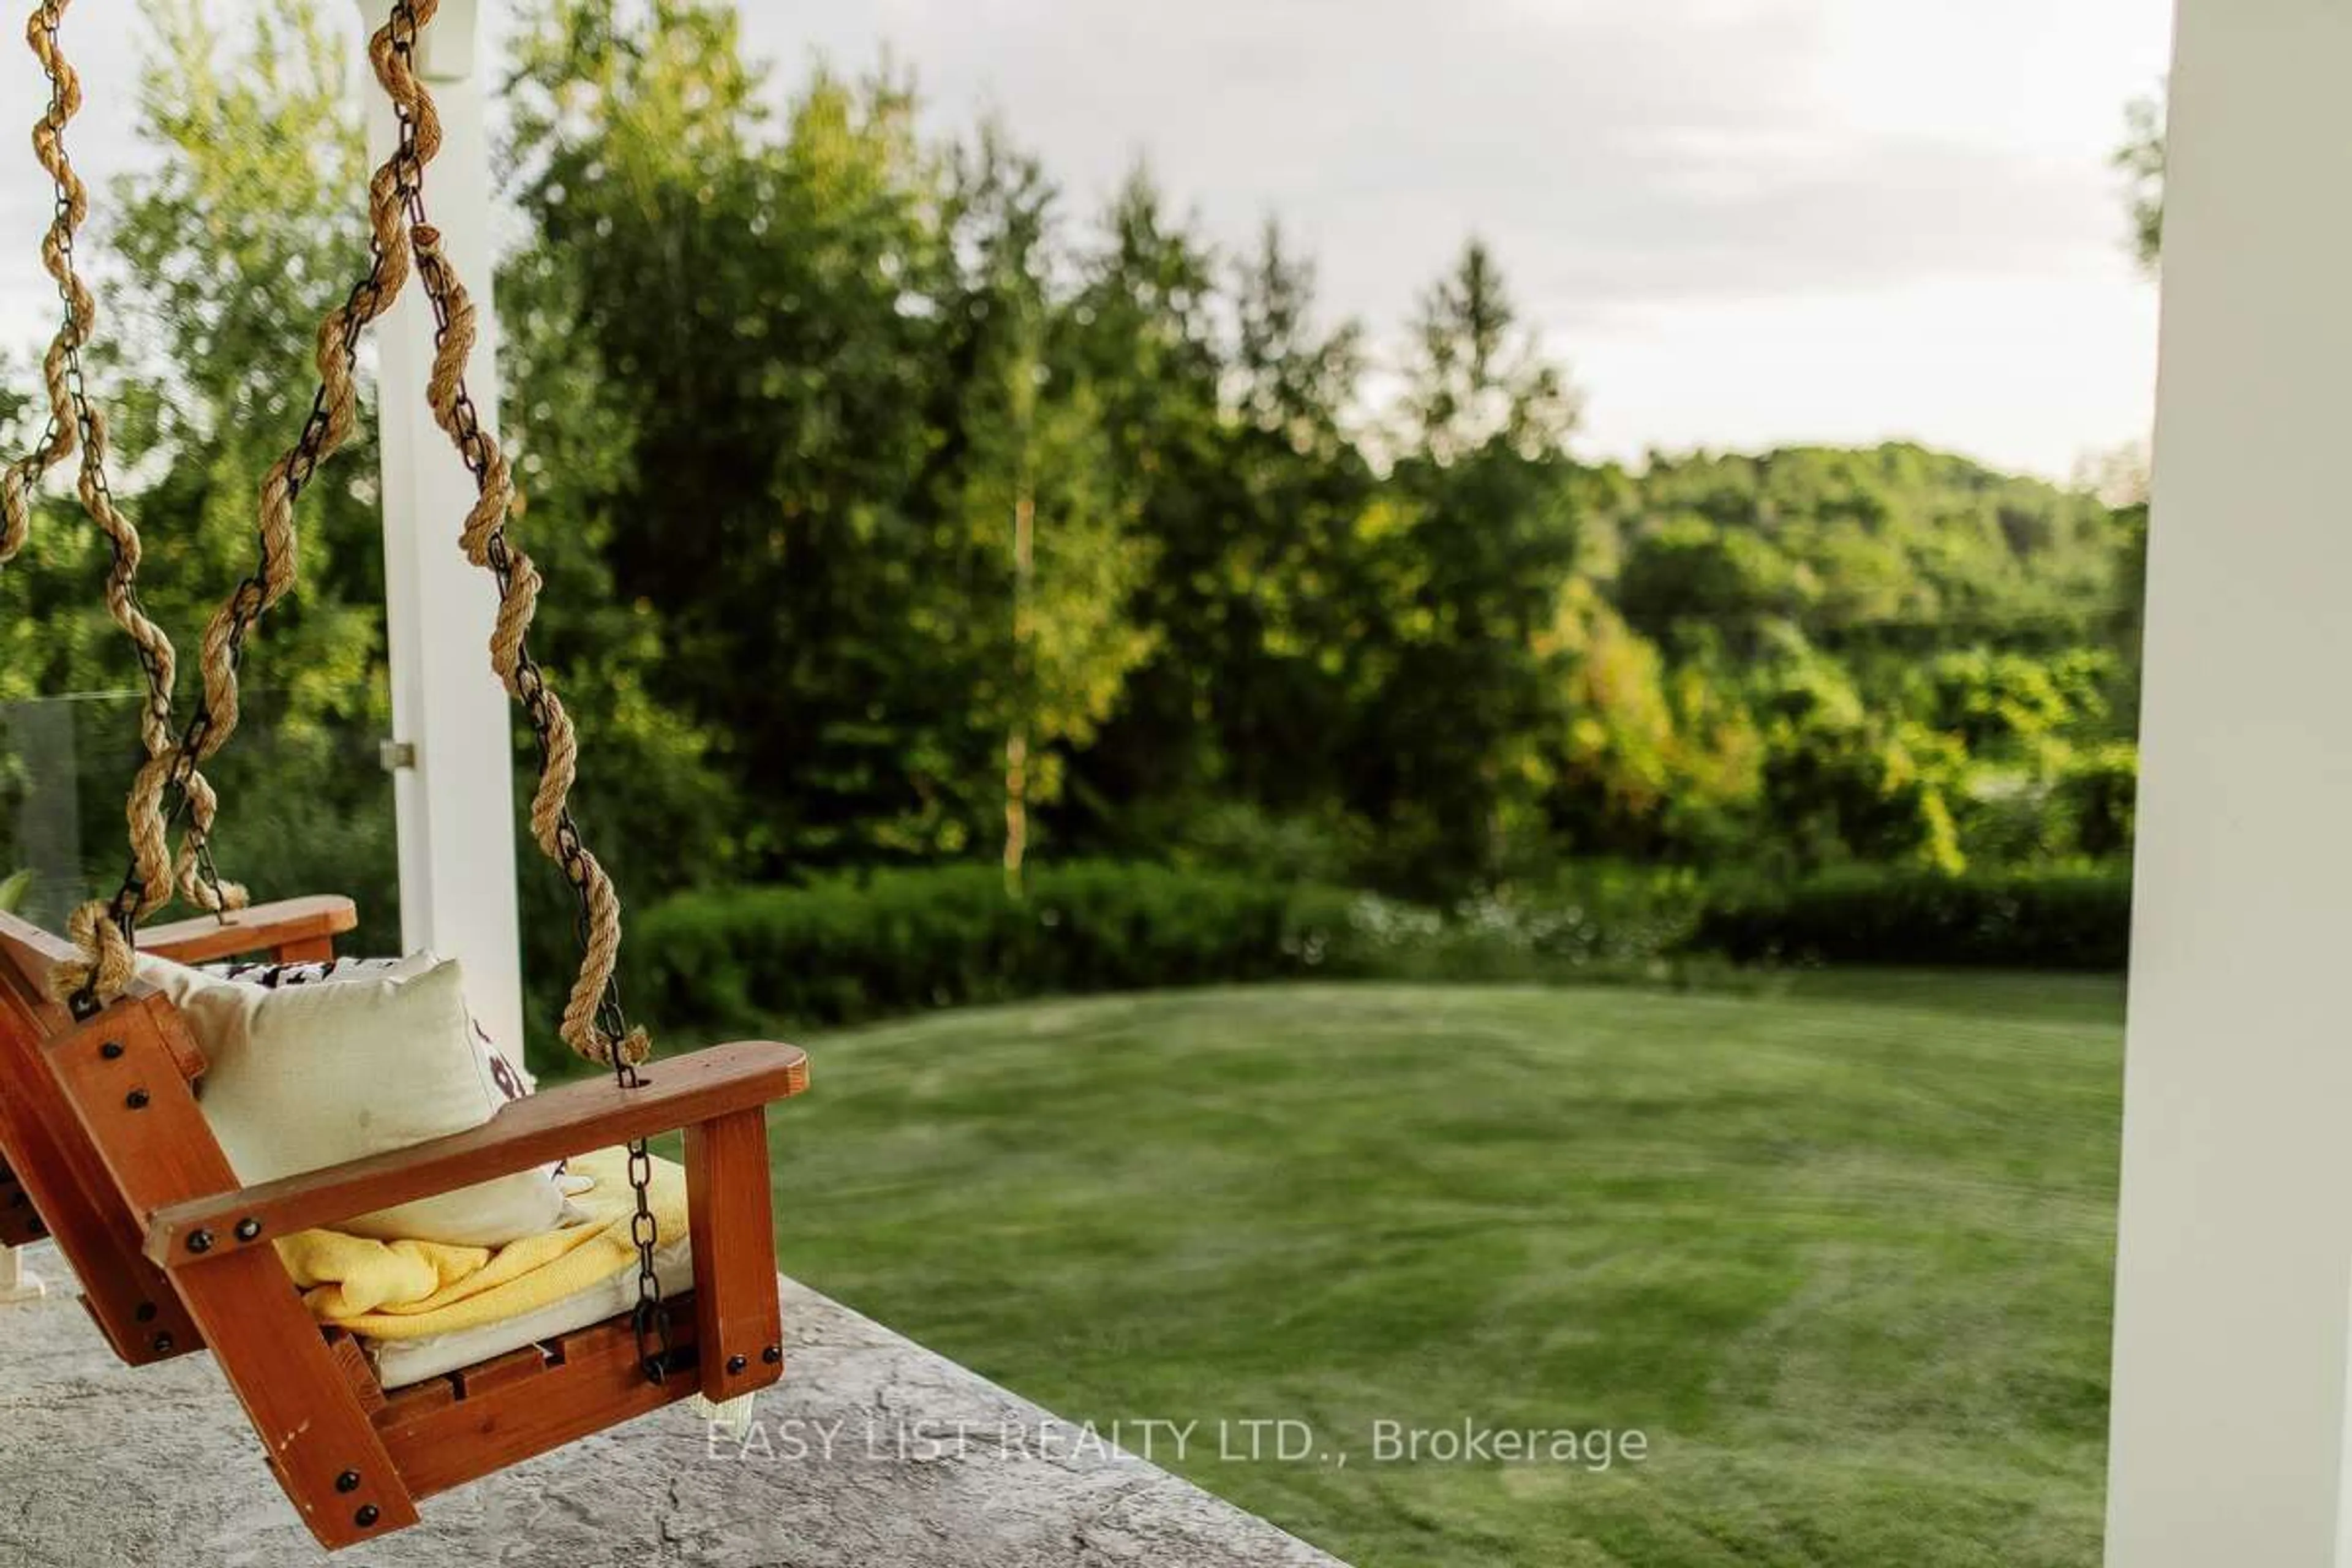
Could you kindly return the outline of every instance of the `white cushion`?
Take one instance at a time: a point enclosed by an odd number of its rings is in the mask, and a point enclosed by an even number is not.
[[[163,990],[185,1016],[207,1059],[198,1102],[239,1181],[250,1185],[472,1130],[489,1121],[530,1080],[480,1035],[467,1009],[459,964],[422,954],[390,965],[341,965],[308,983],[268,984],[217,976],[150,956],[140,959],[140,976]],[[539,1168],[339,1223],[333,1228],[366,1237],[495,1247],[557,1226],[566,1215],[564,1195],[548,1169]]]

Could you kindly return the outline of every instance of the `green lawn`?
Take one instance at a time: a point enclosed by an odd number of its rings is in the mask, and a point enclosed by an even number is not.
[[[778,1116],[781,1255],[787,1270],[1077,1421],[1201,1421],[1173,1469],[1360,1564],[1913,1567],[2088,1565],[2098,1558],[2119,1094],[2121,985],[2107,980],[1989,975],[1812,976],[1757,996],[1507,987],[1298,986],[1065,1001],[942,1015],[815,1040],[816,1092]],[[1375,1422],[1457,1430],[1465,1419],[1488,1427],[1641,1431],[1650,1450],[1640,1464],[1378,1462]],[[1318,1451],[1300,1462],[1220,1458],[1244,1446],[1242,1421],[1307,1421]]]

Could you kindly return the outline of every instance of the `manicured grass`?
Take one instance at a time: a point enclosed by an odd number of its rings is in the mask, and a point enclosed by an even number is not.
[[[2096,978],[1801,975],[1758,995],[1669,994],[1619,988],[1284,986],[1058,1002],[948,1014],[814,1040],[816,1091],[777,1117],[781,1255],[786,1269],[1076,1421],[1201,1421],[1182,1459],[1160,1437],[1159,1460],[1358,1564],[2042,1568],[2098,1560],[2120,1060],[2120,986]],[[1638,1429],[1651,1450],[1641,1464],[1377,1462],[1374,1423],[1454,1428]],[[1288,1418],[1311,1423],[1317,1457],[1297,1463],[1219,1457],[1245,1444],[1239,1422]]]

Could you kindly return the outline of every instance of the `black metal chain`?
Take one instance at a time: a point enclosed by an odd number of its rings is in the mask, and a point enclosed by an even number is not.
[[[627,1177],[634,1199],[630,1235],[638,1255],[638,1300],[633,1317],[641,1370],[656,1384],[665,1382],[673,1352],[671,1321],[655,1262],[660,1232],[651,1204],[652,1160],[646,1140],[640,1138],[627,1143]],[[583,952],[590,944],[593,925],[592,884],[587,852],[568,805],[559,814],[555,832],[557,860],[575,899],[575,937]],[[450,420],[455,445],[480,495],[492,486],[492,456],[478,406],[461,375],[454,393]],[[551,754],[551,693],[526,643],[518,649],[514,689],[532,730],[540,778],[545,779]],[[596,1026],[609,1044],[615,1081],[625,1091],[640,1088],[645,1080],[622,1048],[631,1033],[615,978],[607,976],[595,1015]],[[421,165],[413,168],[417,130],[410,105],[395,101],[402,163],[399,188],[412,230],[430,228]],[[436,349],[446,344],[452,326],[454,279],[437,252],[418,255],[418,279],[434,317]],[[501,521],[483,544],[503,605],[514,595],[517,564]],[[410,0],[397,0],[389,18],[390,47],[412,71],[418,25]]]

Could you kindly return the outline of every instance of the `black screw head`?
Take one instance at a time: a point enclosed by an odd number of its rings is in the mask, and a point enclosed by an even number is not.
[[[134,1319],[141,1323],[152,1322],[156,1319],[158,1312],[155,1304],[151,1302],[142,1302],[134,1310]]]
[[[116,1060],[121,1058],[125,1053],[125,1047],[121,1042],[111,1040],[102,1043],[100,1053],[103,1058],[109,1060]]]
[[[339,1475],[335,1483],[336,1489],[339,1492],[347,1494],[356,1490],[362,1482],[358,1471],[347,1469]]]
[[[261,1222],[255,1218],[249,1217],[239,1220],[236,1227],[235,1234],[239,1241],[249,1242],[257,1238],[261,1233],[262,1228]]]
[[[45,1222],[36,1215],[26,1222],[26,1234],[36,1238],[45,1237],[49,1234]]]
[[[727,1371],[731,1375],[740,1375],[748,1369],[749,1362],[747,1357],[741,1354],[737,1354],[730,1357],[726,1364]]]
[[[155,1335],[151,1342],[152,1348],[157,1355],[170,1355],[175,1348],[175,1341],[173,1335],[168,1332],[162,1332]]]
[[[783,1359],[782,1346],[771,1344],[762,1350],[762,1359],[765,1363],[771,1365],[781,1364]]]
[[[370,1528],[376,1524],[381,1517],[379,1509],[374,1505],[369,1504],[361,1507],[354,1515],[355,1523],[362,1528]]]
[[[145,1109],[150,1103],[149,1092],[142,1089],[136,1089],[126,1095],[125,1105],[132,1110],[140,1110]]]
[[[189,1252],[200,1254],[208,1252],[214,1245],[215,1237],[209,1230],[200,1228],[190,1234],[186,1242]]]

